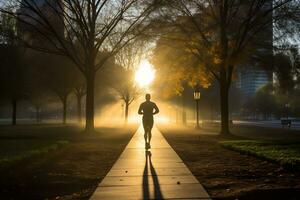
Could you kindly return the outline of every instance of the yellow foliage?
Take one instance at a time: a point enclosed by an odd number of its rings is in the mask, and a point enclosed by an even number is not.
[[[186,41],[182,40],[178,40],[176,36],[177,40],[161,39],[157,42],[157,45],[153,52],[151,62],[155,67],[158,72],[157,74],[155,87],[158,88],[162,95],[166,98],[175,95],[181,95],[184,89],[183,84],[186,83],[192,87],[199,85],[205,88],[209,87],[211,80],[211,76],[205,68],[205,62],[201,62],[197,56],[196,56],[199,52],[199,50],[195,48],[187,48]],[[192,43],[194,45],[197,43],[193,40]],[[173,33],[171,39],[175,38]]]

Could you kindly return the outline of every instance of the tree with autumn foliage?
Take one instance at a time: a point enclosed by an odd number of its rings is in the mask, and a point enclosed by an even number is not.
[[[184,87],[188,85],[188,86],[192,87],[201,86],[206,88],[210,85],[211,77],[204,67],[200,67],[205,63],[200,62],[196,57],[191,54],[189,49],[187,49],[181,41],[175,40],[172,41],[167,38],[161,37],[157,42],[152,54],[151,62],[156,68],[159,72],[156,78],[156,83],[155,87],[159,88],[164,98],[167,98],[174,95],[181,95],[184,91]]]
[[[249,1],[227,0],[208,1],[196,0],[185,0],[181,1],[171,0],[166,2],[161,8],[159,17],[155,24],[160,27],[161,33],[160,37],[168,39],[172,42],[180,43],[184,52],[183,54],[176,54],[177,48],[173,53],[189,61],[195,60],[202,64],[196,65],[198,69],[205,68],[199,71],[204,71],[209,73],[211,77],[218,81],[220,90],[221,126],[221,134],[229,134],[229,92],[234,73],[238,67],[246,61],[252,59],[256,53],[263,54],[272,53],[273,40],[272,24],[282,17],[286,17],[286,13],[273,12],[275,10],[287,4],[292,0],[282,0],[274,2],[267,0],[255,0]],[[190,65],[185,63],[181,66],[186,69],[177,68],[178,78],[185,81],[186,73],[190,69],[185,67]],[[196,75],[201,78],[201,73]]]
[[[209,86],[212,79],[205,69],[205,68],[199,66],[203,64],[202,63],[191,54],[190,55],[190,50],[183,46],[181,42],[173,41],[164,38],[160,38],[157,42],[155,47],[153,51],[151,62],[159,72],[156,76],[154,87],[161,92],[163,98],[167,99],[174,96],[181,96],[176,100],[180,100],[177,103],[181,105],[181,112],[182,124],[186,126],[187,120],[186,109],[187,101],[188,101],[187,97],[189,94],[188,90],[191,88],[201,87],[206,88]],[[174,32],[172,35],[175,36]]]

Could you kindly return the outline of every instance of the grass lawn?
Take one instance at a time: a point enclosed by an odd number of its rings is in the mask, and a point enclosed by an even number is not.
[[[161,126],[160,129],[167,140],[195,176],[208,192],[213,199],[219,199],[226,200],[230,199],[249,200],[271,199],[274,200],[289,200],[300,199],[300,174],[299,170],[290,170],[283,168],[280,164],[262,159],[256,157],[248,154],[243,154],[223,147],[219,141],[225,141],[238,142],[242,140],[261,140],[276,143],[283,140],[290,141],[294,143],[300,142],[300,134],[295,132],[286,130],[286,131],[247,126],[236,126],[231,129],[235,135],[228,137],[219,137],[217,127],[205,127],[199,130],[188,128],[183,128],[168,126]]]
[[[282,165],[291,169],[300,169],[300,143],[293,143],[271,142],[267,142],[251,140],[234,140],[232,141],[224,141],[220,142],[223,147],[236,151],[247,154],[256,156],[263,159],[276,162]]]
[[[1,139],[0,142],[0,166],[3,167],[8,167],[13,164],[18,164],[16,163],[24,160],[27,159],[53,151],[66,146],[70,143],[69,142],[65,140],[55,141],[49,141],[33,139]]]
[[[125,127],[103,127],[97,128],[97,133],[86,133],[82,132],[82,127],[75,126],[51,125],[19,125],[15,127],[9,126],[0,126],[0,158],[4,160],[14,160],[10,162],[3,161],[0,165],[0,171],[1,175],[0,182],[0,199],[88,199],[105,176],[121,153],[129,141],[136,130],[137,126]]]

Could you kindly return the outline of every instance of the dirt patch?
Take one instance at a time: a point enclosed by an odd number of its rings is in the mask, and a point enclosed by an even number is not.
[[[300,173],[288,171],[284,169],[279,165],[250,156],[222,148],[218,142],[227,138],[222,138],[212,132],[207,132],[204,130],[197,131],[190,129],[184,129],[160,127],[160,129],[170,144],[183,160],[195,176],[203,185],[213,199],[286,199],[300,199]],[[229,139],[242,139],[239,137],[232,137]]]
[[[98,128],[98,133],[88,134],[83,133],[81,129],[77,127],[55,127],[57,126],[50,127],[46,126],[37,128],[28,126],[23,129],[19,129],[14,132],[14,129],[9,128],[9,131],[0,129],[0,135],[5,135],[9,133],[17,138],[18,136],[31,137],[37,138],[42,140],[55,139],[62,139],[70,141],[69,145],[65,148],[37,157],[30,159],[14,165],[7,169],[0,170],[1,175],[0,184],[0,199],[88,199],[102,179],[103,179],[127,144],[135,131],[137,127],[123,128]]]

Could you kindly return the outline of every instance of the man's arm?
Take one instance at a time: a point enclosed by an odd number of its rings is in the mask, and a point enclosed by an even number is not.
[[[139,105],[138,114],[143,115],[143,111],[142,104],[140,106]]]
[[[154,104],[154,111],[153,115],[154,115],[159,113],[159,109],[155,103]]]

